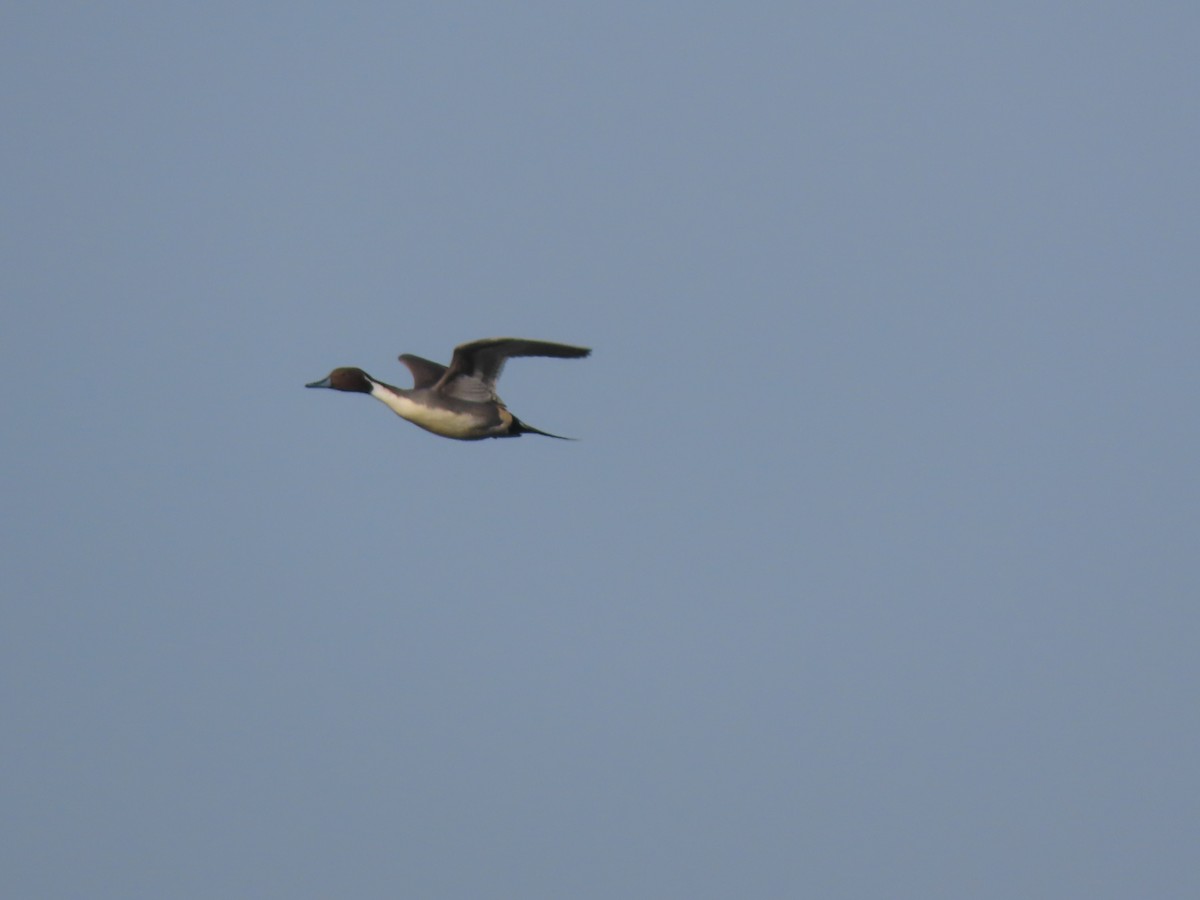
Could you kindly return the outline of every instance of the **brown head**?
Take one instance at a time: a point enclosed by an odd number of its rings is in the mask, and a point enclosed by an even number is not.
[[[326,388],[346,392],[371,393],[372,387],[369,377],[362,369],[351,367],[341,367],[333,370],[325,379],[307,384],[307,388]]]

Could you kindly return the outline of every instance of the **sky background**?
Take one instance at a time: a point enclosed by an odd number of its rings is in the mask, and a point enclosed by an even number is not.
[[[270,4],[8,4],[0,17],[3,434],[0,893],[11,898],[418,897],[1193,898],[1200,895],[1200,426],[1199,9],[1187,3]],[[514,413],[539,428],[580,438],[456,443],[423,433],[370,399],[302,388],[342,364],[406,387],[401,351],[448,362],[454,344],[499,334],[591,345],[590,360],[515,360],[499,386]]]

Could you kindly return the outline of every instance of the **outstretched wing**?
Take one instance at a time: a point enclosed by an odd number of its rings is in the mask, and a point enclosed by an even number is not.
[[[466,343],[455,348],[451,363],[433,388],[460,399],[482,402],[496,399],[495,385],[507,360],[513,357],[531,357],[581,358],[590,355],[590,348],[519,338],[489,338]]]
[[[435,362],[410,354],[401,354],[398,359],[411,371],[414,382],[413,389],[431,388],[446,374],[447,367]]]

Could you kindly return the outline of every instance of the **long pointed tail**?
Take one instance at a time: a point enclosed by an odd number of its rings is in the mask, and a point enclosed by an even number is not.
[[[519,436],[523,434],[532,433],[562,440],[574,441],[578,439],[553,434],[540,430],[525,423],[518,419],[514,416],[512,425],[509,432],[510,436]]]

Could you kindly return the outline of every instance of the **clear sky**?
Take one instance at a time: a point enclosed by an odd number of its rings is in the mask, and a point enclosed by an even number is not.
[[[1200,8],[1188,3],[609,3],[597,4],[17,4],[0,14],[3,427],[0,894],[11,898],[417,897],[440,898],[1192,898],[1200,896],[1200,425],[1200,115]],[[515,360],[499,386],[514,413],[539,428],[580,438],[457,443],[425,434],[367,398],[303,389],[339,364],[406,386],[401,351],[446,361],[457,342],[508,334],[594,346],[590,360]]]

